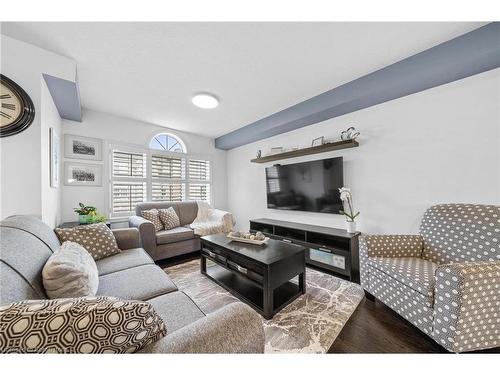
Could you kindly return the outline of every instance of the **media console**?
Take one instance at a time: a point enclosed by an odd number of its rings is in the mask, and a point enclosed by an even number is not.
[[[262,231],[268,237],[290,243],[292,243],[306,247],[306,263],[315,267],[341,275],[353,282],[359,283],[359,238],[360,232],[352,233],[340,229],[261,218],[259,219],[250,220],[250,232]]]

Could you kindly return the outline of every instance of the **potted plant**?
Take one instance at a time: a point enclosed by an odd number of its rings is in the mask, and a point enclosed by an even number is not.
[[[79,217],[79,223],[81,224],[96,223],[95,218],[98,217],[97,210],[95,207],[91,206],[87,206],[82,203],[79,203],[79,207],[74,209],[74,212],[78,213]]]
[[[346,224],[348,233],[356,233],[356,223],[355,219],[360,213],[359,211],[355,213],[355,211],[353,208],[352,196],[351,192],[349,188],[343,187],[339,189],[340,194],[340,198],[342,201],[344,209],[338,212],[346,217]]]

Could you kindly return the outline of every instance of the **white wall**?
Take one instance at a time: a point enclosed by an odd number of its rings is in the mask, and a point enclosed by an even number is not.
[[[59,128],[59,116],[42,77],[43,72],[64,79],[75,80],[76,66],[74,61],[37,47],[0,34],[1,50],[1,72],[22,87],[32,99],[35,107],[35,117],[31,126],[21,133],[8,137],[0,138],[0,153],[1,161],[0,180],[1,184],[0,219],[15,214],[32,214],[40,217],[50,225],[56,225],[60,217],[59,200],[60,189],[50,188],[48,144],[49,139],[48,128],[52,126]]]
[[[84,109],[82,123],[63,120],[62,133],[104,139],[103,162],[99,163],[103,165],[103,183],[101,187],[63,186],[62,199],[62,221],[75,221],[76,215],[72,209],[82,202],[96,206],[99,211],[109,217],[109,144],[116,143],[135,145],[143,148],[147,148],[152,137],[159,133],[171,133],[182,139],[186,146],[188,153],[206,156],[212,161],[214,206],[223,209],[227,208],[226,152],[214,148],[214,139],[178,131],[152,124],[94,111]],[[65,159],[65,161],[87,162],[81,160],[71,159]]]
[[[248,228],[248,219],[263,217],[341,228],[345,227],[344,218],[339,215],[271,210],[266,208],[265,167],[272,164],[258,164],[249,162],[260,148],[265,155],[273,147],[309,146],[312,139],[323,135],[327,138],[338,138],[341,131],[353,125],[361,132],[359,147],[345,150],[280,161],[283,164],[340,156],[344,156],[344,185],[352,189],[355,205],[360,211],[359,230],[369,233],[416,233],[423,213],[431,204],[459,202],[500,204],[500,69],[491,71],[346,115],[231,150],[227,154],[228,200],[229,210],[234,213],[240,227]]]

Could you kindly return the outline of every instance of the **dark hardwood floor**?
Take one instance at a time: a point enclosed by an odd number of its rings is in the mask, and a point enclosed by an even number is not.
[[[368,300],[364,298],[343,329],[327,353],[449,353],[443,348],[425,334],[408,322],[378,300],[374,302]],[[479,352],[483,353],[500,353],[500,347]]]
[[[449,353],[425,334],[408,322],[378,300],[373,302],[363,298],[359,305],[327,353]],[[176,257],[165,261],[156,262],[162,268],[179,264],[199,258],[199,252]],[[483,351],[480,353],[500,353],[500,347]]]

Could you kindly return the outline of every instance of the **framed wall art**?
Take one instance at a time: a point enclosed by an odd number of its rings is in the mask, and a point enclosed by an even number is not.
[[[52,127],[49,130],[49,141],[50,163],[50,186],[54,188],[59,187],[60,176],[60,140],[58,135]]]
[[[65,158],[79,159],[92,160],[98,161],[102,160],[102,145],[103,143],[101,139],[78,136],[74,135],[66,134],[65,137]]]
[[[64,166],[65,172],[65,185],[70,186],[102,186],[102,166],[98,164],[91,164],[71,162],[65,162]]]

